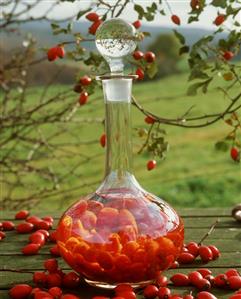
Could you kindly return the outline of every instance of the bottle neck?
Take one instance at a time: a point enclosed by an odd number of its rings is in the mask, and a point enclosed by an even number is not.
[[[131,95],[132,79],[112,79],[103,81],[103,85],[105,98],[106,120],[106,134],[107,138],[106,161],[105,177],[111,176],[116,179],[121,180],[130,176],[132,172],[132,149],[131,126],[131,117],[130,113],[131,107]]]

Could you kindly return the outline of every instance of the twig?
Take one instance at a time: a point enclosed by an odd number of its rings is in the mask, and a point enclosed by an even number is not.
[[[27,270],[28,271],[24,270],[14,269],[9,268],[11,269],[5,268],[0,268],[0,272],[8,272],[21,273],[25,273],[34,274],[34,271],[29,271]]]
[[[216,220],[212,225],[207,233],[205,233],[205,234],[201,239],[198,244],[199,245],[201,245],[206,238],[211,235],[211,234],[219,222],[219,220]]]

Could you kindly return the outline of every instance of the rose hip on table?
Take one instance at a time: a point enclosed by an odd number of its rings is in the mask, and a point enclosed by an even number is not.
[[[212,288],[224,288],[231,291],[238,291],[230,295],[229,299],[239,299],[240,293],[238,290],[241,288],[241,276],[237,269],[229,269],[224,273],[220,273],[215,276],[212,275],[212,270],[205,268],[201,268],[187,273],[176,273],[170,277],[170,282],[161,272],[157,273],[155,284],[151,284],[142,289],[143,298],[150,299],[154,298],[163,299],[175,299],[179,298],[186,299],[215,299],[216,297],[212,293]],[[33,275],[33,281],[37,287],[33,289],[30,285],[20,284],[13,287],[9,292],[11,298],[16,299],[27,298],[31,293],[36,298],[62,298],[72,299],[77,298],[74,294],[63,294],[64,289],[75,289],[79,287],[82,279],[79,275],[74,272],[65,273],[58,267],[58,262],[55,258],[45,259],[44,266],[46,272],[36,271]],[[193,241],[185,245],[183,251],[178,258],[180,263],[180,256],[191,255],[194,259],[199,256],[206,262],[211,255],[213,260],[220,256],[220,252],[216,246],[212,245],[201,245]],[[50,235],[50,241],[56,242],[56,230],[50,233],[46,230],[41,229],[32,233],[29,237],[30,244],[26,245],[23,249],[23,253],[27,255],[37,254],[39,249],[48,241]],[[115,297],[111,298],[122,299],[133,299],[137,298],[135,292],[130,284],[119,284],[115,289]],[[43,220],[53,225],[53,218],[50,216],[40,218],[36,216],[30,216],[26,219],[28,213],[25,218],[28,222],[21,223],[16,226],[16,232],[22,232],[21,227],[34,227],[33,222],[38,223]],[[167,286],[172,282],[174,286],[183,287],[192,286],[196,289],[195,296],[192,293],[184,295],[173,294]],[[107,255],[103,253],[101,257],[103,266],[108,269],[108,263],[112,262]],[[91,203],[91,207],[95,210],[100,212],[103,207],[100,203],[96,204]],[[9,221],[5,221],[5,228],[9,229],[15,226]],[[82,204],[81,213],[87,212],[88,204]],[[51,250],[57,255],[60,255],[56,244]],[[96,296],[92,298],[107,298],[109,297]],[[75,240],[73,239],[71,244],[75,245]],[[91,228],[91,223],[88,222],[89,228]],[[86,222],[92,218],[86,218]],[[90,260],[94,257],[89,256]],[[187,262],[184,257],[184,263]],[[104,217],[101,221],[105,221]],[[135,243],[131,243],[133,247]]]

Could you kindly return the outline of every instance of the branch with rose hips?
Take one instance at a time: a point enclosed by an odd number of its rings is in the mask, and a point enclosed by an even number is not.
[[[227,40],[220,39],[216,47],[212,45],[214,37],[224,30],[225,21],[229,18],[233,18],[234,22],[234,26],[239,26],[235,18],[239,12],[239,9],[232,6],[231,2],[226,4],[218,4],[215,0],[210,4],[216,7],[220,7],[227,10],[225,14],[220,13],[214,18],[213,23],[217,26],[217,30],[213,34],[203,38],[194,44],[191,48],[186,45],[185,37],[175,30],[174,33],[181,43],[180,54],[189,53],[189,57],[190,75],[189,80],[205,79],[205,80],[191,85],[188,90],[188,95],[195,95],[199,88],[206,94],[209,85],[221,70],[225,81],[234,81],[223,92],[225,96],[228,96],[230,101],[222,112],[193,117],[188,117],[190,109],[177,118],[170,119],[156,115],[144,109],[133,96],[133,104],[143,113],[147,116],[145,120],[148,124],[158,123],[158,126],[152,125],[146,137],[147,137],[139,152],[141,152],[145,149],[156,157],[164,158],[167,147],[162,137],[154,142],[150,142],[160,129],[160,124],[176,126],[187,128],[199,128],[211,125],[223,119],[227,124],[227,118],[230,114],[235,116],[238,123],[232,133],[233,141],[230,150],[230,155],[233,160],[237,162],[240,160],[240,144],[237,137],[240,132],[240,124],[239,117],[237,113],[241,106],[240,101],[241,97],[240,93],[231,98],[228,93],[229,89],[235,85],[241,85],[241,80],[238,74],[241,66],[229,63],[238,53],[240,49],[240,32],[234,30],[230,30]],[[135,74],[138,76],[138,80],[143,80],[146,74],[150,77],[155,76],[155,54],[151,52],[144,53],[137,49],[133,54],[132,58],[127,61],[136,68]],[[118,5],[118,0],[114,5],[103,2],[98,2],[98,9],[102,4],[105,11],[104,15],[100,15],[96,12],[89,12],[84,17],[93,24],[89,28],[89,34],[95,35],[96,31],[101,24],[110,14],[115,17],[115,12]],[[152,20],[155,14],[159,12],[160,7],[154,2],[148,7],[146,12],[140,5],[134,5],[134,9],[138,13],[139,17],[138,21],[133,22],[133,26],[137,29],[141,28],[141,19],[144,18],[148,21]],[[198,17],[207,7],[204,1],[190,1],[191,11],[191,16],[188,21],[190,23],[198,21]],[[86,103],[89,95],[85,88],[80,79],[75,88],[75,92],[81,92],[79,102],[81,106]],[[166,0],[167,12],[160,10],[161,14],[170,13],[172,22],[176,25],[181,25],[181,18],[172,12],[171,4]],[[147,170],[155,168],[156,160],[152,160],[147,163]],[[103,67],[104,62],[98,56],[97,71],[99,66]],[[93,79],[91,94],[94,90],[93,86],[99,84]],[[145,34],[139,32],[138,37],[144,38]],[[216,148],[219,149],[220,142],[217,142]],[[53,50],[49,49],[48,55]]]

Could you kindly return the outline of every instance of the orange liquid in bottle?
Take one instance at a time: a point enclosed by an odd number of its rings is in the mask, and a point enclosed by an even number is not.
[[[84,276],[88,280],[98,281],[111,284],[111,285],[126,282],[134,284],[155,279],[157,271],[168,269],[176,259],[181,251],[183,245],[184,231],[183,223],[174,210],[164,202],[153,195],[146,193],[136,199],[133,194],[125,190],[111,190],[102,194],[95,194],[81,200],[72,206],[62,217],[59,223],[57,233],[58,245],[62,256],[69,265],[76,271]]]

